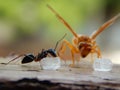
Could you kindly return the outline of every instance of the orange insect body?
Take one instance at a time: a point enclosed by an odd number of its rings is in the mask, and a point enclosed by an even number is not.
[[[74,58],[74,54],[78,54],[79,53],[82,58],[85,58],[89,53],[94,54],[92,53],[96,53],[98,58],[101,58],[101,53],[99,47],[97,45],[95,40],[98,35],[109,26],[120,16],[120,14],[117,15],[105,23],[100,27],[95,32],[90,35],[92,36],[80,35],[79,35],[75,32],[74,31],[70,26],[57,12],[49,5],[46,6],[56,15],[56,16],[68,29],[74,36],[74,38],[72,40],[72,44],[67,41],[68,40],[63,40],[63,41],[58,53],[60,57],[65,51],[66,50],[66,46],[68,46],[70,48],[72,57],[72,61],[73,61],[71,65],[74,66],[75,63]]]
[[[78,36],[78,38],[75,38],[74,36],[73,41],[73,45],[79,49],[81,56],[82,57],[84,58],[85,57],[91,52],[93,44],[92,46],[92,42],[91,39],[87,36],[81,35],[83,36]]]

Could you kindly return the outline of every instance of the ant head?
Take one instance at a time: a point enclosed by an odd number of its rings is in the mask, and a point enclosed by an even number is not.
[[[33,61],[34,61],[35,57],[34,55],[30,54],[29,54],[25,56],[22,61],[22,64],[29,63]]]
[[[55,50],[53,49],[48,49],[47,52],[48,53],[54,57],[57,57],[57,54]]]

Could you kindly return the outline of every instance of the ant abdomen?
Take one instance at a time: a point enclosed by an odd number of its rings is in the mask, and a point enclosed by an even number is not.
[[[23,59],[21,63],[23,64],[28,63],[34,61],[35,57],[33,54],[29,54],[25,55],[25,57]]]

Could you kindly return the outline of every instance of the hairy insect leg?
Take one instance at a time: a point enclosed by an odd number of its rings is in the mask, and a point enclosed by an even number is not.
[[[75,65],[74,53],[75,52],[71,49],[72,60],[72,64],[70,64],[70,67],[74,67]]]
[[[60,48],[58,53],[60,54],[58,55],[64,54],[64,53],[66,50],[66,46],[69,46],[67,47],[71,50],[72,60],[72,64],[69,66],[74,67],[75,63],[74,56],[74,54],[79,52],[79,50],[76,50],[78,49],[74,47],[71,43],[66,40],[63,40],[61,47],[62,48]]]
[[[102,58],[101,52],[99,47],[97,45],[96,48],[95,52],[97,53],[97,57],[100,58]]]
[[[6,63],[2,63],[0,64],[5,64],[6,65],[10,63],[23,56],[25,56],[25,54],[22,54],[18,56]]]
[[[101,58],[102,57],[101,52],[99,47],[96,43],[96,41],[94,41],[92,42],[93,46],[92,49],[90,53],[91,53],[91,61],[93,64],[94,60],[93,54],[96,53],[98,58]]]
[[[91,51],[91,62],[93,63],[94,62],[93,53],[96,53],[97,54],[97,58],[102,58],[101,52],[99,47],[98,46],[94,46]]]
[[[66,59],[65,61],[63,56],[62,56],[64,53],[66,49],[66,47],[63,42],[62,42],[61,46],[58,51],[59,52],[57,52],[59,57],[64,60],[64,61],[66,65]]]

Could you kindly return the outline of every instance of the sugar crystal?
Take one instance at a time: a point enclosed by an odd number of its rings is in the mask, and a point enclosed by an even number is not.
[[[61,64],[60,58],[58,57],[45,57],[47,58],[43,58],[40,62],[41,68],[45,70],[55,70],[59,68],[60,68]]]
[[[112,67],[113,65],[110,59],[105,59],[103,58],[99,59],[101,58],[97,59],[96,59],[93,64],[93,67],[95,71],[108,71],[112,70]]]

